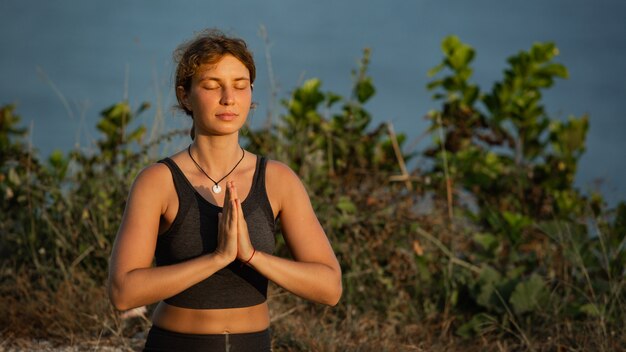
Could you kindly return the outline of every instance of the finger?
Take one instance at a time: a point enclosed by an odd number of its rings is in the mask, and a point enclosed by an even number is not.
[[[219,233],[224,229],[225,223],[224,225],[224,220],[223,213],[219,212],[221,213],[218,213],[218,233]]]
[[[231,195],[230,183],[228,180],[226,183],[226,187],[225,200],[230,200],[232,198]]]
[[[230,181],[229,183],[230,185],[229,190],[230,188],[231,195],[231,199],[239,199],[236,186],[234,181]]]
[[[242,234],[246,233],[247,235],[247,225],[243,211],[243,209],[239,200],[237,200],[237,211],[238,225],[239,233]]]
[[[232,201],[237,199],[237,195],[236,190],[233,185],[233,181],[228,181],[226,185],[228,197],[228,210],[230,215],[230,212],[235,212],[235,216],[237,215],[234,206],[234,202],[232,202]]]
[[[239,199],[237,199],[237,216],[243,220],[244,218],[243,210]]]
[[[235,230],[239,227],[237,227],[238,223],[236,208],[236,203],[235,205],[236,200],[231,200],[230,203],[231,210],[228,215],[229,215],[228,222],[229,220],[229,226],[231,230]]]
[[[237,222],[238,230],[238,255],[241,255],[240,260],[246,261],[250,258],[254,250],[253,246],[250,239],[249,234],[244,216],[243,209],[239,200],[237,200],[237,216],[238,224]]]
[[[223,206],[226,215],[228,215],[230,209],[230,205],[231,195],[230,190],[228,186],[228,181],[226,185],[226,191]]]

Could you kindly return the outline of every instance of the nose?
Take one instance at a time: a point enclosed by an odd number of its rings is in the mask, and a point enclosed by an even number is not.
[[[234,102],[234,93],[232,89],[233,88],[225,87],[222,90],[222,96],[221,94],[220,104],[225,105],[232,105]]]

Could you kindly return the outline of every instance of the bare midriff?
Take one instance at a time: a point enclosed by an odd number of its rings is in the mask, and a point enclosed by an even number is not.
[[[270,323],[268,306],[265,302],[254,306],[239,308],[217,309],[195,309],[183,308],[170,305],[164,302],[160,302],[157,306],[153,314],[153,323],[160,328],[180,333],[195,334],[213,334],[236,333],[243,333],[263,331],[268,328]]]

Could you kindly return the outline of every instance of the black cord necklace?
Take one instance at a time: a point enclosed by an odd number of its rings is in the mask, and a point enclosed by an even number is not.
[[[199,170],[214,183],[214,186],[212,187],[212,191],[217,194],[221,193],[222,187],[218,184],[227,177],[234,171],[244,158],[245,156],[245,152],[242,147],[240,147],[242,151],[242,156],[240,159],[232,169],[223,177],[219,180],[217,182],[210,177],[202,168],[196,161],[193,157],[190,150],[191,146],[191,143],[188,147],[188,153],[191,159]]]

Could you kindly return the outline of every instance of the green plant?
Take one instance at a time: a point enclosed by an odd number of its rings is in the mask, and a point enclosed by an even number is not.
[[[365,49],[357,70],[353,71],[354,84],[349,99],[332,92],[322,92],[320,79],[314,78],[308,80],[294,90],[289,99],[282,102],[287,112],[280,116],[280,121],[274,126],[250,132],[248,148],[274,157],[285,162],[301,176],[306,184],[318,190],[326,188],[321,184],[330,184],[341,178],[349,178],[353,180],[366,172],[398,170],[398,163],[385,124],[381,124],[374,128],[370,126],[372,118],[363,105],[373,97],[375,90],[372,79],[367,73],[370,57],[370,49]],[[405,136],[401,134],[396,137],[400,146],[404,142]],[[404,155],[408,160],[412,155]]]
[[[588,117],[570,117],[565,121],[550,119],[542,102],[542,91],[552,86],[556,78],[567,78],[567,69],[554,61],[559,51],[553,43],[535,43],[529,50],[510,57],[502,80],[496,82],[490,92],[484,92],[470,81],[475,50],[452,35],[443,41],[444,61],[428,73],[433,76],[445,70],[447,74],[432,81],[427,88],[437,91],[433,98],[442,102],[442,108],[429,114],[435,145],[424,153],[435,162],[428,174],[433,178],[436,193],[448,192],[448,206],[458,209],[455,223],[468,218],[476,227],[466,231],[470,236],[465,255],[473,264],[482,267],[478,273],[461,272],[449,274],[448,280],[458,298],[446,298],[460,311],[470,316],[456,331],[466,337],[502,330],[517,336],[529,349],[533,346],[526,333],[536,330],[532,327],[550,315],[581,319],[580,313],[597,317],[601,316],[602,340],[607,338],[608,326],[624,315],[622,311],[612,316],[617,310],[599,310],[600,306],[622,306],[623,278],[609,275],[616,268],[623,273],[625,260],[607,247],[607,237],[615,244],[625,239],[616,232],[608,235],[610,225],[605,225],[606,232],[594,235],[587,223],[602,213],[603,200],[597,194],[587,199],[573,185],[577,164],[585,149],[585,138],[588,127]],[[459,202],[460,193],[470,196],[471,202]]]

